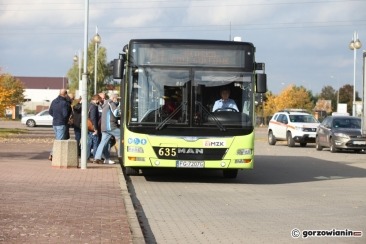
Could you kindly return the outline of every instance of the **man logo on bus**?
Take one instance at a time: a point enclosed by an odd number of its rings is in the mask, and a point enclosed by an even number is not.
[[[178,148],[178,154],[204,154],[204,149],[194,148]]]

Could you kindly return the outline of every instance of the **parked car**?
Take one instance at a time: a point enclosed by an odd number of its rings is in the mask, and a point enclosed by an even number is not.
[[[44,110],[38,113],[39,114],[29,116],[25,116],[21,118],[21,123],[26,125],[29,127],[33,127],[41,125],[46,126],[52,126],[53,117],[49,114],[49,110]]]
[[[316,138],[316,150],[320,151],[325,147],[330,149],[331,152],[335,152],[340,149],[343,150],[353,150],[359,152],[366,149],[366,135],[362,135],[361,128],[361,119],[357,117],[349,116],[327,116],[319,126],[317,131]]]
[[[318,120],[312,115],[302,110],[293,110],[283,110],[275,113],[269,123],[268,130],[268,143],[271,145],[275,145],[277,141],[287,141],[287,145],[291,147],[295,146],[295,143],[299,143],[301,147],[305,147],[309,143],[314,143],[315,141],[316,131],[319,124]]]

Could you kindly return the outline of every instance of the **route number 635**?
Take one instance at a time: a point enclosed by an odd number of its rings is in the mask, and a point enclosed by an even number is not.
[[[159,156],[166,156],[175,157],[177,154],[177,149],[175,148],[165,147],[167,148],[160,148],[158,152]]]

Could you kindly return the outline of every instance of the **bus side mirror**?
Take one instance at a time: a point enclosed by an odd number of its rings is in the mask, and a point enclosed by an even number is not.
[[[256,86],[256,93],[266,93],[267,91],[267,79],[266,74],[260,73],[259,74],[255,74]]]
[[[123,78],[124,68],[124,60],[121,56],[121,54],[119,59],[114,59],[113,62],[113,78],[116,79],[121,79]]]

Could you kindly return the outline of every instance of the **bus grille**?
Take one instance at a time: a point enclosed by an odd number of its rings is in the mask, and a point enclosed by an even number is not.
[[[186,160],[222,160],[226,152],[227,148],[171,148],[153,147],[154,150],[156,155],[159,159],[165,159]]]

